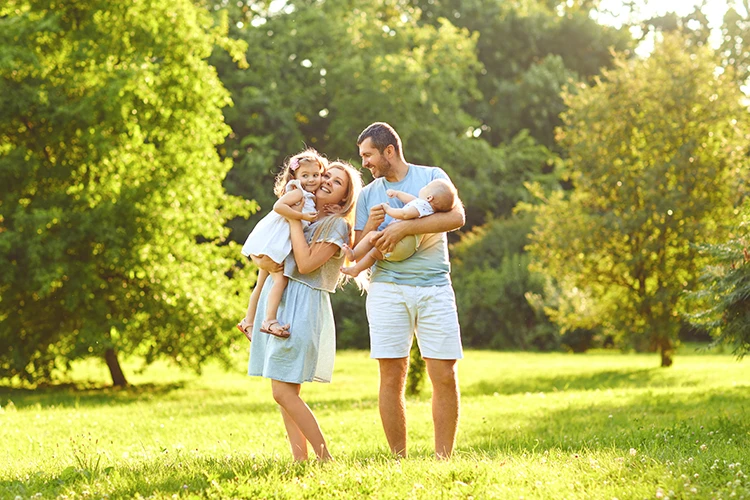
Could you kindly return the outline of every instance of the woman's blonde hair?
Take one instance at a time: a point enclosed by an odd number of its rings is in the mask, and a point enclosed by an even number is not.
[[[313,148],[308,148],[303,151],[289,158],[284,164],[281,171],[276,177],[274,187],[274,194],[279,198],[284,195],[286,186],[291,180],[295,179],[295,171],[301,164],[309,162],[317,163],[322,174],[327,168],[327,160],[322,156]]]
[[[327,171],[334,169],[342,170],[347,176],[349,182],[347,191],[344,199],[340,202],[341,212],[328,217],[332,220],[328,223],[324,222],[319,225],[314,232],[312,240],[314,241],[320,238],[323,231],[329,231],[333,223],[333,217],[341,217],[347,222],[349,229],[349,240],[348,244],[351,245],[353,238],[353,230],[356,215],[355,211],[356,203],[363,187],[363,180],[360,172],[349,163],[339,160],[328,163]]]
[[[347,223],[349,235],[347,244],[352,247],[353,241],[353,228],[355,223],[356,213],[356,204],[363,187],[363,180],[360,172],[349,163],[340,160],[336,160],[328,164],[327,170],[340,169],[346,174],[349,181],[347,192],[344,198],[340,203],[341,209],[339,213],[331,215],[323,219],[314,232],[311,241],[316,241],[325,240],[329,233],[332,232],[336,218],[343,218]],[[347,281],[349,277],[340,272],[339,277],[339,286]],[[362,289],[364,285],[363,281],[356,279],[358,287]]]

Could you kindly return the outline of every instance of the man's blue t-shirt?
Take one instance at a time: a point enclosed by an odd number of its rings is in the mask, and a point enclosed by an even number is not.
[[[425,234],[416,253],[404,261],[398,262],[377,261],[372,269],[371,282],[386,282],[418,286],[438,286],[450,284],[450,268],[446,232],[436,234]],[[373,206],[383,203],[387,203],[394,208],[400,208],[405,205],[397,198],[389,198],[385,192],[389,189],[399,190],[417,196],[420,190],[430,182],[436,179],[450,180],[447,174],[440,168],[414,165],[410,165],[407,174],[400,182],[390,183],[383,177],[374,180],[364,188],[357,203],[355,230],[362,231],[368,219],[370,210]],[[386,214],[385,220],[377,229],[381,230],[395,220]]]

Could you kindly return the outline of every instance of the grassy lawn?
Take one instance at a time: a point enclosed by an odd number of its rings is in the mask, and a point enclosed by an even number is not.
[[[389,457],[377,410],[377,366],[365,352],[339,352],[333,384],[304,384],[303,395],[316,413],[336,461],[328,464],[292,464],[279,412],[272,400],[269,381],[245,377],[245,356],[239,353],[234,371],[209,366],[201,376],[157,364],[136,375],[137,363],[125,363],[132,387],[123,391],[106,388],[107,368],[93,361],[76,365],[71,385],[33,390],[0,387],[0,498],[393,498],[598,498],[750,498],[750,376],[750,363],[725,354],[699,353],[683,348],[671,369],[659,369],[658,356],[591,353],[586,355],[468,352],[460,365],[462,411],[456,456],[447,464],[433,461],[429,391],[408,401],[410,459],[399,461]]]

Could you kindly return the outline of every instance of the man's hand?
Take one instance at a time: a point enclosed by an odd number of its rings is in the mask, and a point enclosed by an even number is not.
[[[255,255],[251,255],[251,258],[258,268],[266,271],[270,273],[277,273],[282,272],[284,268],[283,264],[278,264],[266,255],[257,256]]]
[[[382,203],[371,207],[367,224],[373,230],[377,229],[383,222],[385,219],[386,213]]]
[[[405,230],[407,225],[402,222],[394,223],[389,225],[378,234],[374,235],[372,239],[373,244],[381,253],[386,254],[392,252],[396,244],[407,235]]]

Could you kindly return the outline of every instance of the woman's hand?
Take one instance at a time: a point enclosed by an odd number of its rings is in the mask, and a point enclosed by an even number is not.
[[[274,261],[266,255],[257,256],[255,255],[251,255],[251,258],[257,267],[270,273],[278,273],[282,272],[284,268],[283,264],[279,264]]]

